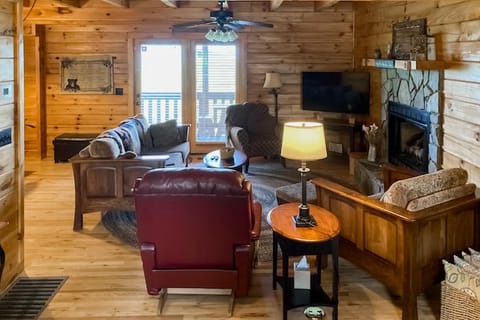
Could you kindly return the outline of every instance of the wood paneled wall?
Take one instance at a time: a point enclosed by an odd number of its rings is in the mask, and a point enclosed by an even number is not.
[[[19,81],[22,77],[23,54],[21,54],[22,42],[21,21],[16,14],[21,6],[14,1],[0,0],[0,143],[0,243],[5,255],[5,261],[2,276],[0,282],[0,292],[8,286],[23,269],[23,142],[23,90]]]
[[[427,18],[428,34],[436,36],[437,58],[446,62],[441,88],[443,88],[443,98],[440,105],[443,136],[443,163],[442,168],[463,167],[469,172],[470,180],[480,186],[480,17],[479,4],[477,0],[462,1],[450,0],[432,0],[430,1],[372,2],[358,3],[354,4],[355,14],[355,30],[356,38],[355,63],[358,67],[362,57],[373,57],[374,48],[379,48],[385,53],[387,46],[392,40],[391,28],[393,23],[410,19]],[[381,81],[379,71],[372,71],[377,82]],[[372,95],[380,102],[380,90]],[[380,117],[380,110],[374,110],[372,116]],[[380,86],[374,85],[373,88],[379,90]],[[372,106],[381,106],[378,102]]]
[[[71,7],[57,10],[58,2],[43,0],[38,0],[33,9],[25,8],[24,13],[27,17],[25,30],[33,37],[41,40],[42,36],[36,34],[39,25],[45,26],[45,42],[40,42],[39,49],[27,48],[35,56],[35,50],[44,50],[46,59],[36,62],[46,66],[40,77],[45,79],[45,90],[39,93],[45,96],[46,131],[32,130],[46,137],[48,154],[52,155],[52,141],[55,136],[67,132],[99,132],[117,125],[119,121],[132,114],[134,101],[132,86],[133,59],[128,49],[133,39],[142,38],[163,39],[192,37],[192,35],[179,33],[172,35],[169,28],[174,23],[208,18],[210,9],[215,8],[215,1],[177,1],[179,8],[169,8],[158,0],[130,1],[130,8],[115,7],[98,0],[89,0],[80,8]],[[267,103],[273,111],[273,97],[263,86],[265,72],[280,71],[284,85],[279,93],[279,121],[314,118],[313,112],[301,111],[300,71],[347,70],[352,69],[353,31],[353,11],[351,2],[342,2],[330,7],[323,7],[321,2],[306,1],[298,2],[284,2],[280,8],[271,11],[269,2],[235,2],[228,3],[236,18],[270,22],[274,24],[274,29],[251,28],[240,33],[246,39],[247,97],[249,101],[261,101]],[[71,95],[59,94],[59,57],[82,54],[107,54],[115,57],[114,87],[124,88],[124,95]],[[25,106],[29,123],[36,127],[41,124],[39,109],[33,104]],[[27,154],[40,156],[41,152],[36,136],[32,134],[26,137]],[[27,72],[35,72],[32,67]],[[204,34],[196,34],[197,38]],[[29,79],[35,78],[28,74]]]

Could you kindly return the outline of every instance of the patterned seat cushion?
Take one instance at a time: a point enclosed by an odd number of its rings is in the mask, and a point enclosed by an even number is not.
[[[454,191],[452,189],[466,184],[468,177],[468,173],[464,169],[458,168],[453,168],[449,169],[445,169],[415,177],[398,181],[391,185],[389,189],[385,193],[382,198],[383,202],[395,205],[406,209],[410,201],[424,197],[430,196],[430,200],[426,201],[424,199],[418,201],[431,206],[449,200],[445,200],[445,196],[450,196],[451,192],[447,191],[439,194],[435,194],[444,190]],[[423,207],[418,204],[412,204],[412,206],[419,210]],[[471,190],[471,187],[466,187],[462,194],[467,191]],[[433,203],[433,199],[440,202]],[[457,193],[459,191],[455,189]]]
[[[407,205],[406,210],[413,212],[452,200],[456,199],[473,194],[476,188],[475,184],[467,184],[458,186],[439,191],[432,194],[414,199],[410,201]]]

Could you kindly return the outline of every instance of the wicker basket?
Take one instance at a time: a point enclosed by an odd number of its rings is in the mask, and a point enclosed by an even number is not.
[[[476,300],[459,290],[447,284],[446,284],[444,280],[441,284],[441,311],[440,320],[476,320],[480,319],[480,302]]]

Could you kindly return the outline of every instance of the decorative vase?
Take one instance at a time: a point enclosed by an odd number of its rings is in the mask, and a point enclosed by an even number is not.
[[[368,161],[375,162],[376,160],[376,145],[371,143],[369,145],[367,160],[368,158]]]

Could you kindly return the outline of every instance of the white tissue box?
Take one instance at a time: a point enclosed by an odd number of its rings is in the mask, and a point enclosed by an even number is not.
[[[310,289],[310,271],[309,267],[305,268],[304,266],[298,267],[299,262],[294,262],[294,288],[297,289]]]

